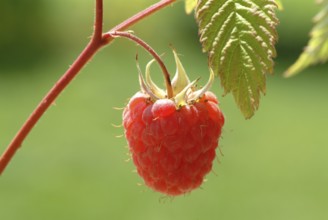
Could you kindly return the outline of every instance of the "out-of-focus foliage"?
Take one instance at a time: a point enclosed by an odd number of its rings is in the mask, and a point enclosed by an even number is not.
[[[275,0],[275,1],[277,5],[280,10],[283,10],[283,5],[281,1],[282,0]]]
[[[328,59],[328,1],[322,1],[323,8],[314,18],[315,25],[311,32],[311,38],[308,43],[304,51],[300,56],[296,62],[286,71],[285,76],[291,76],[301,72],[303,70],[311,65],[313,65],[326,62]]]
[[[38,60],[48,53],[52,46],[50,42],[51,27],[47,23],[47,13],[44,6],[45,2],[41,0],[34,0],[33,2],[21,0],[1,0],[0,3],[0,68],[7,68],[29,66],[39,63]]]

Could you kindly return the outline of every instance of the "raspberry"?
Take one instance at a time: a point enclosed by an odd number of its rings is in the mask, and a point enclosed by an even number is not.
[[[142,85],[150,86],[141,92],[136,93],[130,100],[123,114],[123,123],[132,158],[138,173],[143,179],[146,185],[154,190],[167,195],[174,196],[180,195],[188,193],[197,188],[201,185],[206,175],[211,171],[213,161],[216,156],[216,150],[224,121],[224,117],[221,111],[217,106],[218,102],[214,94],[208,91],[213,77],[212,76],[208,83],[203,89],[195,91],[186,75],[178,76],[186,73],[179,71],[175,76],[176,81],[172,81],[173,86],[179,84],[181,88],[175,88],[175,96],[172,100],[165,97],[153,97],[163,92],[155,92],[151,81],[145,82],[141,76]],[[179,78],[188,79],[184,82],[179,82]],[[145,90],[154,92],[149,95]],[[176,59],[177,65],[181,64]]]

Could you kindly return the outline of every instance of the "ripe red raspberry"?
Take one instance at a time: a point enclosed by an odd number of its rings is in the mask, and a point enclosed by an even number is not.
[[[213,161],[216,155],[216,150],[224,121],[224,117],[218,106],[218,102],[214,94],[207,91],[213,79],[212,74],[210,81],[202,90],[194,91],[186,75],[180,71],[172,82],[176,95],[174,99],[168,99],[164,97],[156,97],[163,91],[156,91],[158,87],[154,88],[153,82],[148,78],[149,74],[149,68],[147,68],[147,84],[141,76],[141,85],[145,85],[150,88],[143,88],[141,92],[136,93],[130,100],[123,113],[123,123],[132,158],[139,174],[144,180],[145,184],[156,191],[173,196],[184,194],[189,192],[197,188],[201,185],[206,174],[211,171]],[[152,91],[149,95],[145,90]],[[183,88],[178,88],[179,82]],[[184,76],[185,82],[180,81]],[[177,65],[181,65],[177,59]]]

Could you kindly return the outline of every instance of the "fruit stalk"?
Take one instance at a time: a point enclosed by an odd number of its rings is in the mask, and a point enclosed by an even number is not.
[[[104,34],[102,30],[103,26],[103,0],[96,0],[94,30],[91,40],[79,56],[64,74],[55,84],[24,123],[0,158],[0,175],[1,175],[17,151],[21,146],[23,142],[32,129],[46,111],[59,95],[68,85],[73,79],[100,48],[112,42],[113,38],[108,35]],[[134,15],[113,28],[108,32],[118,31],[122,31],[163,8],[175,2],[177,0],[162,0],[157,3]]]
[[[128,32],[115,31],[113,32],[108,32],[107,34],[114,37],[116,36],[123,37],[127,38],[135,42],[141,46],[151,54],[161,67],[164,77],[166,85],[167,93],[167,98],[172,98],[173,96],[173,89],[171,84],[170,75],[164,63],[161,58],[152,47],[145,42],[141,39],[134,35]]]

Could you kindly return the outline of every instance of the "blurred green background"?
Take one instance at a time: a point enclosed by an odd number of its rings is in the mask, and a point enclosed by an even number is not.
[[[223,92],[218,79],[212,89],[220,97],[221,105],[226,117],[226,123],[220,145],[223,149],[224,157],[220,157],[221,164],[215,163],[213,173],[209,174],[202,188],[188,195],[170,199],[137,184],[143,182],[134,171],[133,162],[125,162],[128,158],[125,139],[115,137],[123,133],[123,129],[111,126],[121,123],[121,112],[112,107],[123,107],[127,101],[138,89],[135,55],[138,50],[142,67],[150,59],[149,55],[129,41],[120,39],[101,51],[65,91],[37,125],[0,180],[0,220],[98,219],[171,220],[198,220],[202,219],[253,220],[328,219],[328,138],[327,65],[310,68],[294,78],[284,79],[281,74],[296,58],[306,44],[311,26],[311,20],[319,8],[313,1],[284,0],[285,11],[278,13],[281,23],[279,29],[280,38],[277,46],[279,55],[274,76],[268,76],[267,94],[262,100],[260,109],[251,120],[244,120],[230,95],[221,98]],[[93,1],[69,0],[46,1],[0,0],[0,148],[2,152],[21,125],[43,96],[73,61],[86,44],[92,32]],[[136,25],[132,29],[160,53],[165,53],[164,59],[169,69],[174,72],[174,65],[169,43],[174,45],[192,78],[202,76],[202,84],[208,76],[206,55],[202,53],[197,37],[197,27],[192,16],[185,15],[183,2],[179,1],[173,7],[169,7]],[[126,18],[156,1],[139,0],[128,4],[124,1],[105,0],[105,28],[108,29]],[[156,81],[163,80],[157,68]]]

